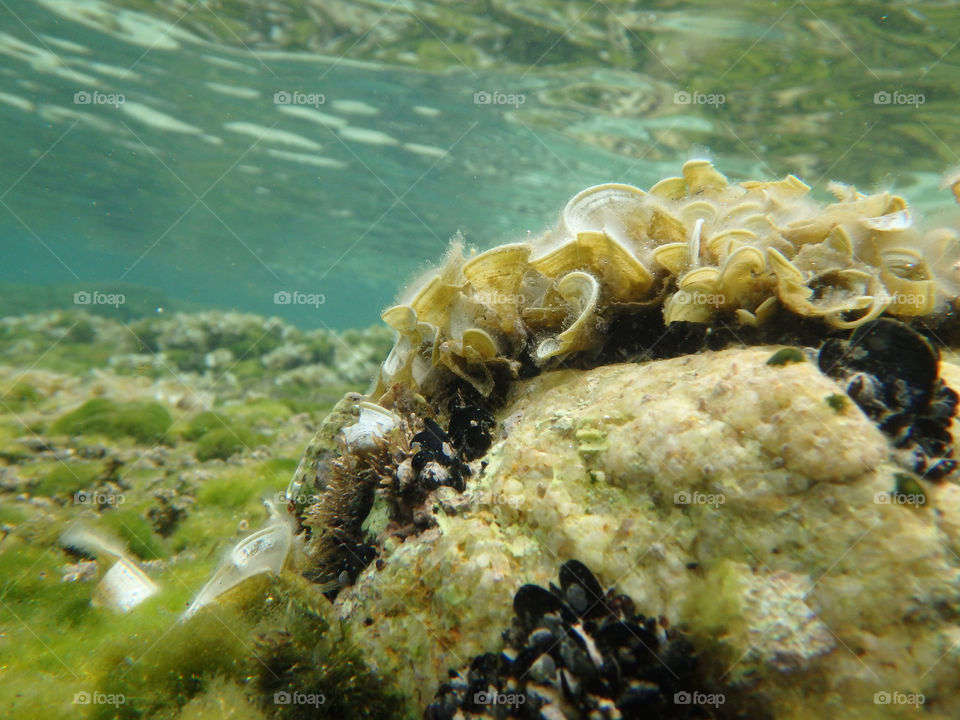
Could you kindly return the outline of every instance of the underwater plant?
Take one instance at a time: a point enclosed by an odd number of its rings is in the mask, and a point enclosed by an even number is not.
[[[762,328],[782,311],[797,319],[819,319],[825,329],[853,329],[884,315],[907,319],[948,311],[960,289],[960,241],[955,231],[944,228],[921,233],[914,224],[905,199],[885,192],[866,195],[849,186],[830,183],[836,202],[824,206],[809,198],[810,187],[792,175],[778,181],[748,181],[733,185],[706,160],[692,160],[683,165],[682,176],[664,179],[646,191],[623,183],[591,186],[571,199],[561,212],[559,224],[532,242],[508,244],[465,256],[462,244],[454,242],[442,266],[410,284],[397,303],[383,312],[383,319],[398,335],[369,396],[377,400],[398,382],[430,396],[456,375],[485,397],[493,392],[498,376],[551,367],[574,358],[598,355],[610,325],[644,308],[661,308],[663,324],[721,322],[733,327]]]
[[[76,435],[102,434],[112,438],[131,437],[141,443],[152,443],[162,440],[173,421],[172,417],[164,406],[155,402],[135,402],[123,403],[104,398],[93,398],[76,409],[65,414],[56,420],[50,429],[51,434]]]

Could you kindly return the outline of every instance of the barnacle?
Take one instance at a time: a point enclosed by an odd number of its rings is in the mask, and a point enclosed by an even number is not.
[[[948,308],[960,292],[960,237],[949,229],[920,232],[903,198],[887,193],[864,194],[838,182],[827,186],[837,200],[824,206],[809,198],[810,187],[792,174],[780,180],[732,183],[706,160],[690,160],[679,176],[662,180],[646,191],[620,182],[597,185],[579,192],[563,207],[557,226],[530,242],[506,244],[478,254],[465,251],[457,239],[440,267],[410,286],[404,298],[384,312],[383,320],[398,333],[396,343],[369,395],[376,400],[397,383],[428,395],[444,385],[444,378],[465,382],[482,396],[491,396],[502,368],[514,376],[524,367],[545,367],[578,358],[594,357],[605,341],[603,328],[619,323],[626,313],[661,306],[664,323],[722,323],[759,328],[781,312],[822,322],[826,329],[855,329],[884,315],[907,318],[937,314]]]

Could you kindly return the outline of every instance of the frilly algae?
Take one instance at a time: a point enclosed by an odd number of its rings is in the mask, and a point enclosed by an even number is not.
[[[465,257],[462,243],[455,240],[442,266],[415,283],[399,303],[383,312],[383,320],[397,332],[397,341],[381,369],[371,396],[377,399],[398,383],[424,391],[449,371],[486,396],[492,392],[498,367],[515,375],[525,361],[541,368],[598,348],[609,321],[639,307],[661,306],[665,323],[721,321],[759,327],[783,309],[798,317],[821,319],[829,328],[854,329],[884,314],[902,317],[924,316],[944,310],[960,292],[960,245],[956,231],[940,229],[921,234],[915,227],[904,199],[886,192],[867,195],[835,182],[829,186],[837,201],[823,207],[808,197],[810,187],[792,175],[778,181],[750,181],[732,184],[705,159],[684,163],[681,177],[663,179],[647,191],[625,184],[604,184],[588,188],[572,198],[561,212],[558,226],[530,243],[509,244]]]

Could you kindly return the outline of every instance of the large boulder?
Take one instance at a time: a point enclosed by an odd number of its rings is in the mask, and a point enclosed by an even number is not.
[[[905,718],[922,702],[929,718],[952,718],[960,702],[957,674],[960,592],[960,487],[909,479],[888,439],[811,359],[769,364],[776,347],[750,347],[578,371],[554,371],[515,385],[499,416],[502,437],[484,457],[485,470],[468,482],[465,494],[441,487],[432,506],[437,526],[403,540],[393,537],[384,544],[381,555],[336,601],[342,617],[354,619],[365,654],[376,669],[395,677],[425,706],[452,668],[463,669],[475,654],[502,649],[501,631],[510,623],[513,593],[524,583],[549,584],[562,563],[575,557],[588,565],[603,583],[631,596],[647,615],[662,615],[689,633],[709,674],[735,694],[743,692],[761,700],[775,718]],[[960,387],[960,368],[944,363],[940,373],[949,386]]]

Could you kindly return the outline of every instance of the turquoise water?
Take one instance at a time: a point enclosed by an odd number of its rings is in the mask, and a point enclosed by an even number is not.
[[[517,34],[485,63],[469,61],[454,29],[443,34],[424,23],[419,35],[444,49],[442,62],[405,53],[401,63],[374,62],[362,39],[332,57],[301,49],[282,52],[229,35],[221,43],[202,39],[190,14],[172,26],[164,18],[172,9],[147,4],[142,13],[93,2],[41,3],[14,1],[0,8],[0,116],[4,127],[0,173],[0,234],[5,249],[0,282],[46,287],[43,305],[71,307],[75,291],[123,292],[129,307],[226,308],[278,315],[308,328],[368,325],[417,269],[439,258],[454,232],[483,249],[551,225],[566,198],[589,184],[621,180],[644,187],[672,173],[691,155],[708,153],[731,178],[800,174],[821,191],[830,178],[897,188],[926,210],[950,206],[949,193],[935,194],[940,175],[955,163],[956,34],[949,5],[922,3],[895,12],[881,5],[807,7],[802,4],[744,3],[730,7],[660,4],[645,15],[630,4],[607,7],[636,58],[584,50],[576,31],[591,27],[598,11],[570,4],[570,33]],[[276,292],[290,292],[291,304],[275,303]]]

